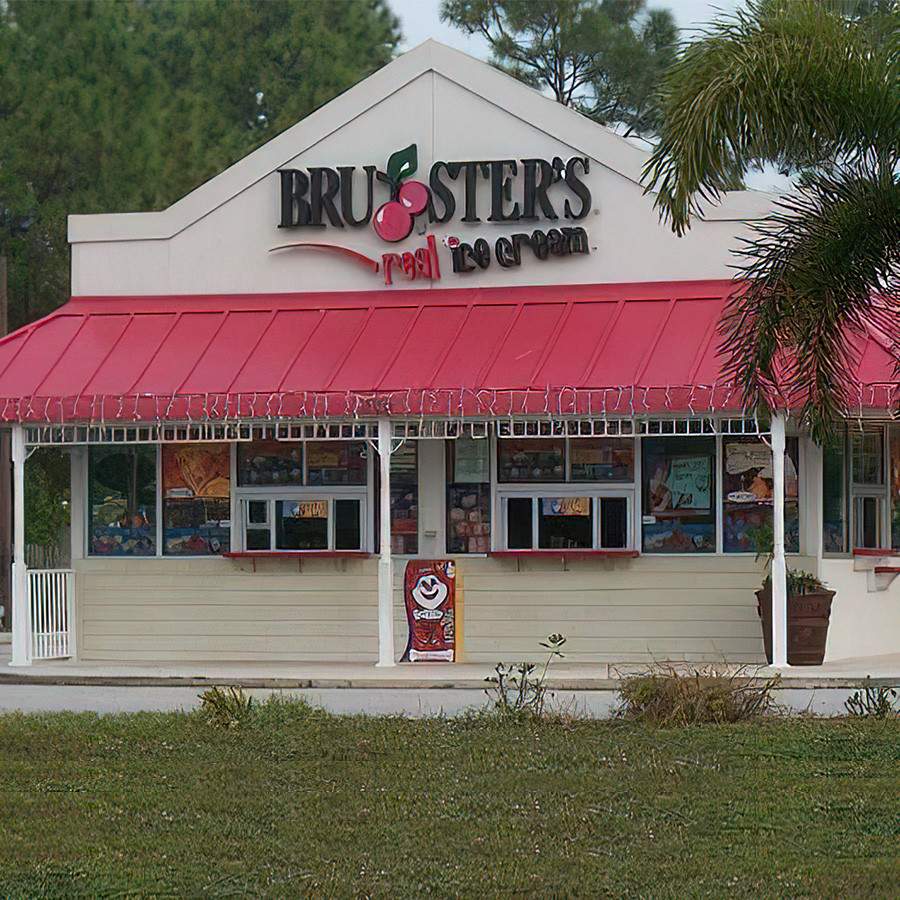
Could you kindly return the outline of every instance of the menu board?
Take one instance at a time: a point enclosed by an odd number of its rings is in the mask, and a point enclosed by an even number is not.
[[[196,444],[170,445],[163,447],[163,496],[168,499],[183,498],[228,499],[230,491],[230,449],[228,444]]]

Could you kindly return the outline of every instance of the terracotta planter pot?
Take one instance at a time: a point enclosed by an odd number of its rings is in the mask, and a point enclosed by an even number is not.
[[[821,665],[824,659],[831,606],[835,591],[821,590],[799,595],[789,595],[787,605],[787,660],[789,665],[801,666],[810,665]],[[767,584],[756,592],[758,611],[762,624],[766,658],[771,665],[772,659],[772,608],[771,585]]]

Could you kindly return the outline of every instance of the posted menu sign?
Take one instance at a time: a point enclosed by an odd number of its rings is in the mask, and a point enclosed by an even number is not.
[[[438,661],[453,662],[455,657],[455,563],[451,560],[410,560],[407,564],[404,582],[404,595],[409,631],[408,643],[401,661],[419,662],[424,661]]]

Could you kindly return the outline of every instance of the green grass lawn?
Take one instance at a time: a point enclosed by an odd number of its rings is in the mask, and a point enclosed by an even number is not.
[[[762,724],[658,730],[615,722],[518,723],[489,718],[417,720],[334,716],[291,703],[266,706],[237,731],[212,729],[198,714],[144,714],[101,717],[89,714],[8,715],[0,717],[0,762],[3,784],[0,818],[0,896],[147,895],[233,896],[360,895],[391,896],[451,895],[736,896],[897,896],[900,871],[898,810],[900,725],[894,722],[787,720]]]

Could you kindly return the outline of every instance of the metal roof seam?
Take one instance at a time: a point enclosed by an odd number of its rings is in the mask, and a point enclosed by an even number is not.
[[[721,313],[712,316],[705,335],[701,342],[694,360],[689,371],[689,381],[692,385],[703,362],[706,358],[710,345],[718,330],[718,326],[721,319]],[[712,300],[716,298],[708,298]]]
[[[579,381],[584,384],[589,376],[596,366],[615,328],[625,309],[626,301],[623,296],[617,302],[617,308],[611,317],[605,333],[598,342]]]
[[[459,324],[455,332],[442,353],[438,355],[438,360],[431,372],[428,380],[433,383],[463,332],[472,314],[475,305],[470,303],[466,306],[466,311]]]
[[[253,356],[256,351],[278,315],[282,310],[276,307],[270,313],[268,320],[265,325],[261,330],[256,340],[248,350],[243,362],[240,365],[226,388],[226,393],[230,394],[235,383],[243,372],[247,364]]]
[[[64,355],[69,346],[76,341],[79,335],[85,328],[91,317],[89,316],[84,316],[79,326],[69,340],[69,342],[61,348],[55,361],[44,371],[44,376],[40,382],[34,386],[34,393],[38,394],[40,389],[49,378]]]
[[[325,390],[330,389],[333,382],[344,365],[355,349],[359,341],[363,335],[368,324],[372,320],[377,307],[371,304],[367,308],[367,313],[358,327],[356,333],[347,348],[342,358],[340,358],[324,381],[324,386]]]
[[[276,390],[282,390],[284,382],[290,372],[324,321],[326,316],[326,310],[320,307],[318,310],[319,314],[319,318],[314,327],[310,329],[306,336],[305,340],[301,341],[296,353],[292,357],[279,378],[276,385]]]
[[[392,367],[401,354],[406,342],[423,313],[426,308],[425,304],[420,304],[411,319],[397,343],[397,347],[394,353],[389,357],[388,361],[379,374],[375,379],[375,389],[378,390]]]
[[[189,370],[178,386],[178,392],[180,393],[186,383],[194,372],[208,350],[227,322],[233,311],[229,310],[225,310],[220,313],[221,319],[217,328],[215,328],[203,348],[197,356],[192,367]]]
[[[571,315],[575,305],[573,300],[568,300],[565,305],[562,315],[560,315],[541,354],[529,378],[529,385],[533,387],[538,386],[535,379],[538,374],[555,348],[558,341]]]
[[[669,302],[666,312],[662,319],[654,337],[635,371],[633,382],[635,386],[642,386],[642,378],[652,358],[670,320],[678,300],[671,298]]]
[[[494,344],[492,352],[483,366],[479,370],[475,380],[479,384],[481,383],[497,360],[500,351],[505,345],[512,331],[519,319],[526,304],[524,302],[515,303],[515,311],[507,327],[497,339]]]
[[[181,312],[170,313],[173,317],[173,321],[158,343],[155,350],[150,355],[147,361],[136,377],[129,385],[129,392],[134,391],[140,379],[146,372],[180,321],[182,316]]]

